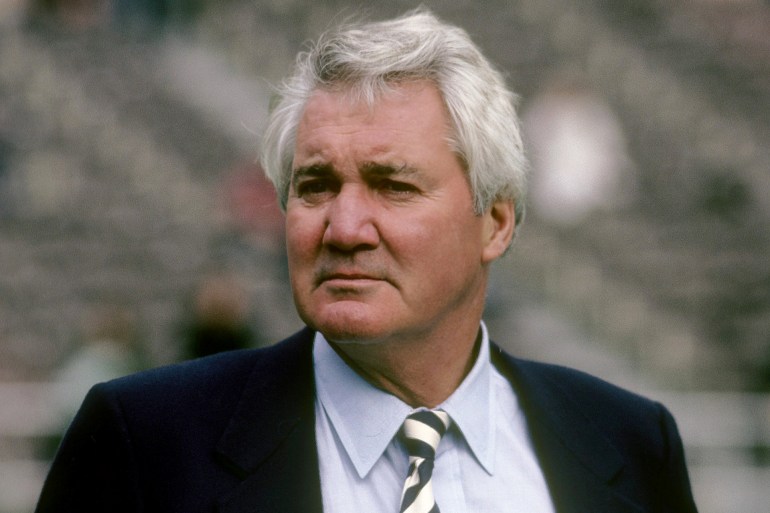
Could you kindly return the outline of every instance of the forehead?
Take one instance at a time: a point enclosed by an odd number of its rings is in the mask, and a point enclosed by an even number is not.
[[[374,153],[415,149],[419,146],[436,151],[448,151],[449,117],[439,90],[429,81],[417,81],[393,85],[387,90],[377,95],[373,101],[367,102],[349,90],[333,90],[317,89],[309,98],[298,126],[294,159],[321,156],[336,150],[348,153]]]

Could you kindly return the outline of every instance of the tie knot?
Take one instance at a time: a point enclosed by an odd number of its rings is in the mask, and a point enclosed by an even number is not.
[[[437,446],[450,425],[450,418],[448,414],[442,410],[423,410],[411,414],[406,418],[403,425],[401,434],[408,453],[412,457],[434,460]]]

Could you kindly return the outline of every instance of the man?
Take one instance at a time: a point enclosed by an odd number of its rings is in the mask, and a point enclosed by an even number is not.
[[[662,406],[573,370],[514,359],[491,343],[481,319],[490,264],[505,252],[523,215],[524,159],[510,91],[462,30],[445,25],[423,10],[392,21],[347,27],[323,37],[298,63],[271,115],[263,150],[263,165],[276,186],[286,211],[288,258],[295,303],[307,329],[264,350],[233,352],[148,372],[94,387],[60,449],[43,491],[37,511],[182,512],[401,512],[678,512],[695,512],[680,440],[673,419]]]

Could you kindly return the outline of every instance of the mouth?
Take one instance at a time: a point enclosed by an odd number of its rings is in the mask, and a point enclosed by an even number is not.
[[[320,283],[331,282],[351,282],[374,281],[380,281],[380,278],[364,274],[333,273],[328,275],[323,276],[320,280]]]
[[[326,273],[321,273],[316,281],[317,281],[317,285],[328,285],[338,287],[343,287],[358,286],[376,282],[385,281],[383,277],[371,274],[358,272],[330,272]]]

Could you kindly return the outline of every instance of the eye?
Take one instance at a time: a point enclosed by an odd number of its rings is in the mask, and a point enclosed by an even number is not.
[[[295,194],[300,198],[308,200],[318,199],[326,194],[335,193],[338,188],[338,186],[335,181],[325,178],[318,178],[314,179],[310,179],[302,180],[295,184]]]
[[[306,194],[318,193],[326,191],[329,188],[325,181],[321,180],[307,180],[297,185],[297,192],[299,196]]]
[[[381,190],[388,193],[392,193],[398,195],[405,195],[418,192],[417,187],[410,183],[402,181],[389,179],[384,179],[379,182],[378,187]]]

